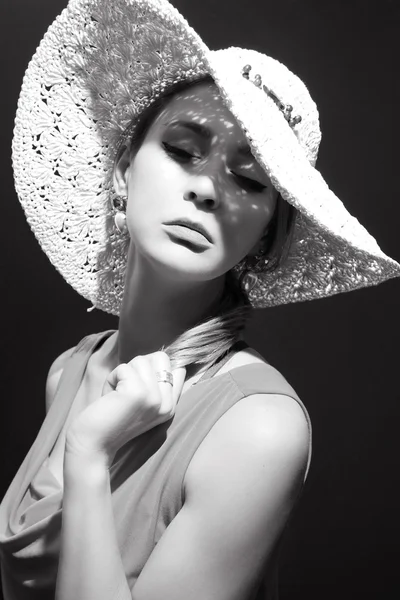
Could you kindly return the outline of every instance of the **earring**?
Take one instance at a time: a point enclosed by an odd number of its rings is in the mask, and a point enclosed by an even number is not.
[[[120,211],[126,211],[127,197],[128,196],[122,195],[115,195],[112,200],[112,204],[114,209]]]
[[[261,249],[260,251],[253,255],[252,258],[256,263],[261,260],[262,257],[263,259],[264,253]]]
[[[126,214],[120,211],[115,214],[114,218],[114,222],[117,229],[121,234],[125,234],[127,231]]]
[[[263,271],[268,264],[269,260],[265,253],[263,249],[255,254],[246,256],[246,270],[254,273]]]
[[[127,200],[127,196],[117,195],[113,198],[112,202],[114,209],[117,211],[114,217],[114,222],[117,229],[121,234],[125,234],[127,232],[126,213],[125,215]]]

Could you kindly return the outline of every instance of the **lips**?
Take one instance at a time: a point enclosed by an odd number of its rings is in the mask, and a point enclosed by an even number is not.
[[[212,239],[210,235],[207,230],[206,230],[202,224],[191,221],[187,219],[179,219],[177,220],[176,220],[165,223],[167,225],[180,225],[188,228],[198,232],[204,236],[210,243],[212,243]]]

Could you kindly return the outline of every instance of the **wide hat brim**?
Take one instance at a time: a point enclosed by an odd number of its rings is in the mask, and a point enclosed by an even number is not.
[[[123,295],[128,242],[116,230],[110,201],[113,160],[123,132],[162,91],[172,83],[210,73],[218,85],[222,98],[243,129],[254,154],[283,198],[299,210],[288,257],[277,270],[260,272],[245,285],[250,302],[256,308],[324,297],[379,283],[400,275],[400,265],[382,252],[374,239],[346,209],[315,168],[320,136],[317,110],[304,84],[282,64],[256,51],[237,48],[210,51],[177,10],[164,0],[72,0],[46,33],[25,74],[17,110],[12,149],[15,187],[31,228],[52,263],[71,286],[99,309],[118,315]],[[294,106],[294,113],[302,116],[302,122],[292,129],[270,96],[242,76],[242,69],[247,63],[282,100]]]

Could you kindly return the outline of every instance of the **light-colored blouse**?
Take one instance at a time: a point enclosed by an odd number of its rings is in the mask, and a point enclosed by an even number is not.
[[[231,357],[231,353],[204,373],[202,377],[181,395],[173,419],[152,429],[129,442],[118,451],[110,471],[113,510],[118,543],[129,586],[132,590],[136,581],[155,546],[184,503],[183,483],[187,468],[197,449],[213,426],[225,412],[244,397],[257,393],[285,394],[296,400],[304,411],[309,427],[309,453],[305,481],[311,460],[311,422],[307,410],[293,389],[278,371],[268,364],[256,363],[240,366],[219,375],[214,374]],[[91,354],[113,331],[87,336],[77,346],[64,367],[54,399],[35,441],[17,473],[0,505],[0,547],[1,569],[4,600],[54,600],[59,555],[63,488],[47,467],[47,459],[74,403]],[[277,563],[273,576],[269,574],[267,583],[260,582],[252,596],[254,600],[277,600]]]

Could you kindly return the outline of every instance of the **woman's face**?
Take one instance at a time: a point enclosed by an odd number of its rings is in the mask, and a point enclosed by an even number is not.
[[[258,243],[274,212],[277,195],[266,174],[251,154],[246,139],[234,117],[223,103],[215,84],[203,83],[175,95],[154,121],[136,155],[131,157],[126,150],[116,165],[114,185],[117,193],[127,195],[127,225],[135,250],[177,277],[195,281],[209,280],[224,274],[250,252],[257,250]],[[186,220],[202,225],[208,238],[185,227],[170,223]]]

